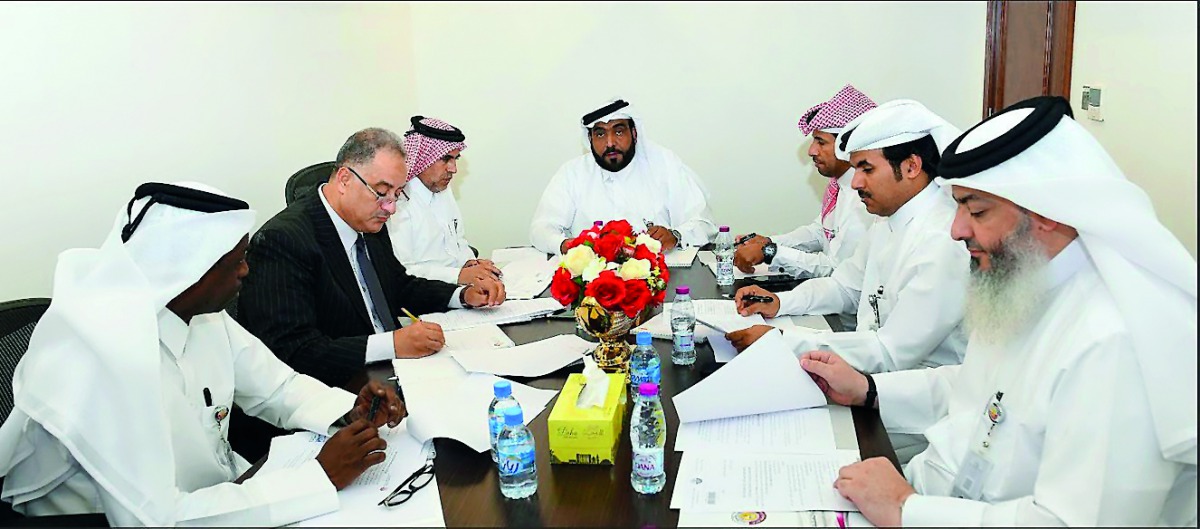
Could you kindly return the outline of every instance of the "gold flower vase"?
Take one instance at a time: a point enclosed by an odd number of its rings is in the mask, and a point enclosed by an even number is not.
[[[609,373],[627,373],[628,362],[633,348],[625,341],[630,329],[641,323],[648,311],[644,311],[635,318],[630,318],[622,311],[611,311],[602,307],[592,296],[585,297],[575,311],[575,317],[580,327],[590,335],[600,340],[593,354],[598,367]]]

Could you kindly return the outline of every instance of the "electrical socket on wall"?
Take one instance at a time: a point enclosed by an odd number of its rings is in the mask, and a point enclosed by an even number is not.
[[[1086,109],[1088,119],[1099,122],[1103,122],[1104,118],[1101,110],[1102,94],[1102,86],[1095,84],[1084,86],[1084,94],[1082,106]]]

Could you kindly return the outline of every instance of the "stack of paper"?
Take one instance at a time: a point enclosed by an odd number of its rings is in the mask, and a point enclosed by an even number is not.
[[[506,299],[511,300],[531,299],[540,295],[550,284],[559,262],[557,258],[547,259],[544,256],[540,258],[527,258],[506,263],[501,267],[506,295]]]
[[[545,316],[562,308],[561,304],[551,298],[538,298],[536,299],[507,301],[498,306],[472,309],[457,309],[442,313],[433,313],[422,316],[422,320],[439,324],[444,330],[458,330],[483,325],[500,325],[523,322]]]
[[[497,325],[488,324],[461,329],[444,331],[445,344],[443,350],[490,349],[513,347],[514,343]]]
[[[827,407],[820,407],[702,421],[680,423],[674,447],[676,451],[702,451],[810,454],[831,452],[836,449],[831,417]]]
[[[527,377],[535,377],[545,375],[582,360],[584,356],[594,348],[594,344],[572,334],[556,336],[539,341],[503,349],[485,348],[455,349],[451,351],[452,357],[468,372]]]
[[[724,338],[726,332],[739,330],[739,327],[744,328],[743,324],[731,324],[723,320],[716,320],[712,321],[705,319],[707,323],[713,324],[722,330],[715,330],[699,324],[696,329],[696,339],[700,341],[707,340],[713,349],[715,360],[721,363],[727,362],[737,355],[736,349],[730,341]],[[815,330],[832,331],[823,316],[806,315],[804,316],[783,316],[764,320],[764,324],[783,330],[794,328],[805,328]]]
[[[761,263],[754,267],[752,272],[748,274],[743,272],[734,266],[734,280],[743,279],[750,276],[787,275],[781,272],[769,270],[769,266],[765,263]],[[699,260],[711,270],[715,277],[716,271],[716,257],[714,253],[710,251],[700,251],[698,255]]]
[[[514,247],[512,248],[501,248],[493,250],[491,259],[496,266],[501,267],[508,263],[525,260],[547,260],[547,254],[532,247]]]
[[[841,467],[859,461],[858,451],[838,450],[821,454],[745,454],[729,453],[698,456],[688,453],[681,459],[670,506],[675,509],[695,511],[797,511],[801,510],[858,511],[857,507],[837,491],[833,486]]]
[[[407,420],[397,427],[380,429],[380,435],[387,443],[384,461],[369,468],[348,486],[338,492],[339,510],[293,524],[295,526],[390,526],[399,525],[413,527],[445,526],[436,479],[413,495],[412,499],[394,507],[380,506],[379,502],[416,470],[424,466],[432,445],[425,446],[409,435],[406,429]],[[267,473],[280,469],[297,467],[315,458],[327,440],[326,436],[309,432],[303,432],[272,439],[268,459],[257,473]]]
[[[678,522],[678,527],[729,527],[733,526],[776,527],[832,527],[865,528],[874,527],[858,512],[845,513],[843,520],[839,522],[838,517],[843,513],[828,511],[746,511],[727,512],[716,511],[710,512],[702,511],[682,510]]]
[[[483,373],[467,373],[452,356],[453,350],[444,349],[438,353],[419,359],[397,359],[393,361],[394,370],[404,393],[405,402],[409,415],[405,421],[410,435],[421,441],[439,437],[453,438],[480,452],[490,450],[487,409],[493,397],[493,384],[501,378]],[[525,425],[533,420],[558,391],[537,389],[517,382],[511,382],[513,395],[522,407]]]
[[[693,261],[697,256],[699,249],[698,247],[682,248],[677,247],[664,255],[667,266],[672,268],[677,267],[690,267]]]
[[[744,329],[754,325],[766,323],[760,314],[748,317],[744,317],[737,313],[734,301],[726,300],[702,299],[704,300],[693,300],[693,305],[697,318],[718,326],[729,331]],[[668,302],[663,304],[662,312],[641,325],[631,330],[631,334],[641,331],[649,331],[655,338],[666,339],[672,339],[672,333],[670,325],[670,310],[672,303]],[[697,324],[696,331],[696,339],[702,341],[708,337],[709,333],[701,331],[702,325]]]

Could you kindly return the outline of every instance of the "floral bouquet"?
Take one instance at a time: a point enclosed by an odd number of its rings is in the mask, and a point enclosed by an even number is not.
[[[568,249],[551,282],[551,294],[560,303],[578,308],[586,297],[594,298],[598,305],[613,313],[622,312],[630,319],[635,319],[649,308],[661,305],[664,301],[669,274],[660,242],[643,232],[636,234],[627,220],[613,220],[602,226],[596,225],[584,231],[567,244]]]

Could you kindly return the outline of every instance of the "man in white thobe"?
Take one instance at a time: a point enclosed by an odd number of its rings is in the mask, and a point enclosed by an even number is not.
[[[871,373],[960,364],[965,344],[960,330],[968,271],[968,255],[962,244],[950,238],[949,229],[955,211],[953,201],[933,179],[936,175],[940,149],[960,131],[916,101],[896,100],[869,111],[850,124],[838,140],[855,170],[852,185],[870,213],[878,215],[851,259],[841,263],[830,277],[810,279],[792,290],[777,295],[754,285],[740,289],[734,298],[742,315],[760,313],[767,317],[784,315],[858,313],[856,332],[821,332],[799,328],[785,330],[784,335],[798,352],[827,348],[838,353],[857,369]],[[771,329],[767,326],[757,326],[728,335],[740,351]],[[748,294],[769,298],[768,302],[749,302]]]
[[[663,252],[679,246],[702,246],[712,241],[717,232],[707,200],[707,194],[698,177],[675,153],[648,140],[644,123],[624,100],[616,100],[584,116],[581,121],[584,134],[591,151],[563,164],[545,189],[531,224],[530,239],[535,248],[551,254],[565,253],[565,244],[598,221],[626,220],[638,230],[645,229],[648,234],[662,243]]]
[[[823,277],[831,275],[837,264],[850,258],[873,219],[851,188],[854,171],[848,161],[838,159],[835,154],[835,140],[849,122],[877,106],[870,98],[850,85],[845,85],[834,97],[807,110],[797,124],[804,136],[813,136],[808,153],[819,173],[829,179],[823,198],[820,212],[813,222],[785,234],[752,237],[739,246],[735,255],[735,265],[745,273],[750,273],[754,266],[765,262],[773,269],[800,278]],[[845,318],[846,323],[853,324],[853,318]]]
[[[877,406],[888,430],[926,433],[930,447],[906,465],[907,482],[886,459],[876,458],[843,468],[835,486],[877,526],[999,526],[1196,525],[1196,262],[1157,219],[1146,194],[1126,178],[1099,144],[1072,118],[1068,100],[1044,96],[1018,103],[971,129],[947,148],[941,170],[959,205],[952,233],[972,250],[972,274],[966,320],[970,331],[970,350],[961,366],[863,376],[831,352],[807,352],[800,361],[836,403]]]
[[[358,396],[322,384],[287,367],[221,309],[234,297],[247,270],[244,258],[255,213],[245,203],[198,184],[144,184],[121,212],[102,248],[70,250],[61,254],[56,271],[53,301],[32,334],[28,350],[16,368],[13,381],[15,408],[0,429],[0,474],[4,474],[3,499],[26,516],[104,513],[111,525],[262,525],[279,526],[338,509],[337,491],[383,457],[384,442],[374,429],[384,423],[398,424],[404,410],[394,391],[372,381]],[[236,403],[249,414],[285,428],[332,434],[316,459],[292,468],[256,475],[242,483],[234,483],[251,465],[228,447],[229,409]],[[368,401],[378,396],[386,403],[372,423],[366,420]],[[333,424],[348,425],[333,434]]]
[[[407,200],[398,204],[398,211],[388,220],[388,230],[396,257],[411,275],[462,285],[472,284],[479,278],[499,279],[500,271],[491,261],[477,259],[465,237],[466,230],[456,199],[448,187],[457,172],[457,162],[466,146],[465,136],[460,129],[438,119],[415,116],[411,118],[412,128],[404,134],[407,170],[407,180],[403,189]]]

